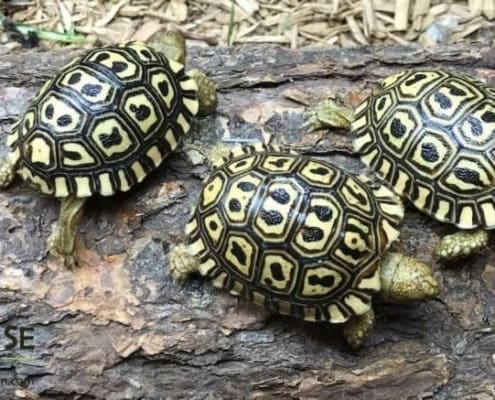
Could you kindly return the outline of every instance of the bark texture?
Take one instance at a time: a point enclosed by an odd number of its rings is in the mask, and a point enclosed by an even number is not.
[[[191,399],[479,399],[495,399],[495,257],[490,247],[482,254],[448,268],[432,262],[432,249],[442,235],[453,230],[408,208],[401,236],[394,247],[431,264],[443,288],[440,296],[434,301],[410,305],[376,304],[377,324],[373,334],[359,351],[351,352],[336,328],[326,324],[313,324],[269,314],[212,288],[211,283],[195,277],[182,287],[169,281],[167,256],[171,246],[183,240],[183,227],[209,169],[205,159],[216,143],[268,140],[328,159],[352,171],[364,170],[356,155],[352,154],[350,137],[341,132],[318,131],[310,133],[302,127],[304,104],[313,104],[331,92],[354,106],[386,75],[407,68],[422,66],[441,67],[466,72],[495,84],[495,48],[482,44],[464,44],[425,49],[406,47],[290,50],[262,45],[237,47],[232,49],[192,49],[189,55],[190,65],[205,70],[220,87],[220,105],[217,115],[199,120],[181,150],[169,158],[162,167],[129,194],[90,200],[81,224],[76,253],[83,262],[79,269],[70,272],[45,256],[45,241],[58,214],[58,201],[38,195],[18,180],[10,189],[0,192],[0,398],[81,399],[127,399],[150,398]],[[28,51],[0,58],[0,128],[3,137],[39,86],[75,54]],[[11,341],[3,332],[9,326],[32,328],[26,335],[33,336],[34,349],[4,349]],[[1,139],[0,154],[6,149]],[[19,336],[19,329],[8,332]]]

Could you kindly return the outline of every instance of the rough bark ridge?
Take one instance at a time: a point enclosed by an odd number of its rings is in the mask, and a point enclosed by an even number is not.
[[[130,194],[90,201],[81,225],[77,252],[84,265],[71,273],[44,256],[45,241],[58,214],[58,201],[37,195],[19,181],[0,196],[0,398],[22,397],[49,399],[126,399],[149,398],[193,399],[285,398],[304,399],[435,399],[495,399],[495,259],[491,250],[448,269],[432,262],[432,248],[451,227],[434,222],[409,208],[397,248],[432,264],[444,290],[437,300],[408,306],[377,304],[377,327],[362,349],[351,353],[338,332],[330,326],[269,315],[222,292],[213,290],[211,284],[198,278],[190,280],[183,288],[169,281],[167,269],[168,248],[183,239],[183,227],[208,170],[205,157],[216,142],[244,142],[267,139],[337,162],[347,169],[357,171],[363,168],[351,151],[350,138],[343,133],[322,131],[310,133],[301,127],[305,101],[311,105],[331,91],[353,106],[384,76],[404,68],[430,66],[458,69],[495,83],[495,50],[486,44],[437,47],[427,50],[407,47],[342,49],[310,49],[293,51],[263,45],[221,49],[193,49],[190,55],[191,65],[205,70],[221,88],[219,114],[200,120],[181,151],[169,158],[160,169]],[[5,56],[0,61],[0,125],[3,137],[41,83],[65,63],[73,54],[46,52],[28,52]],[[7,325],[35,329],[24,334],[34,337],[34,349],[4,349],[11,341],[3,334]],[[15,385],[13,378],[24,380],[27,390]]]

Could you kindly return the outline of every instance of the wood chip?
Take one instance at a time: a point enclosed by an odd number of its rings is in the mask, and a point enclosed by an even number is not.
[[[420,30],[422,26],[423,20],[427,13],[430,7],[430,0],[416,0],[414,3],[412,15],[413,23],[413,29],[416,31]]]
[[[495,19],[495,0],[485,0],[483,4],[483,10],[482,12],[484,16],[490,20],[491,20]]]
[[[165,26],[164,24],[156,20],[150,20],[141,25],[136,32],[132,35],[131,40],[136,41],[141,41],[146,42],[150,38],[156,33],[164,30]]]
[[[168,5],[165,12],[165,15],[180,22],[182,22],[186,21],[188,14],[188,8],[185,0],[171,0]]]
[[[353,16],[347,16],[346,20],[348,24],[352,35],[357,42],[363,45],[369,44],[368,43],[368,42],[364,36],[355,19]]]
[[[138,38],[142,41],[157,29],[179,29],[188,38],[195,38],[208,44],[230,45],[234,43],[255,42],[271,42],[294,48],[311,45],[351,46],[372,44],[383,45],[395,43],[423,42],[434,43],[436,39],[426,32],[435,22],[445,31],[442,40],[450,41],[467,40],[495,18],[495,0],[342,0],[111,0],[89,0],[81,2],[73,0],[20,0],[5,2],[0,1],[7,14],[16,22],[28,24],[46,31],[69,33],[73,30],[88,35],[89,44],[97,40],[104,45],[127,38]],[[57,42],[44,42],[43,46],[59,46]],[[452,30],[457,22],[460,29]],[[230,16],[233,7],[233,22]]]
[[[252,15],[257,11],[259,10],[259,3],[255,0],[236,0],[237,5],[238,4],[240,8],[244,10],[247,14]]]
[[[113,20],[118,13],[121,8],[129,2],[129,0],[122,0],[110,8],[106,14],[99,20],[95,23],[95,27],[104,27]]]
[[[408,24],[408,20],[410,0],[404,0],[402,1],[396,1],[395,13],[394,24],[394,29],[398,31],[403,31],[407,30]]]
[[[468,8],[472,16],[477,16],[481,15],[483,10],[484,4],[484,0],[469,0],[468,3]]]
[[[316,23],[304,24],[306,25],[300,27],[300,31],[306,33],[313,35],[319,36],[321,37],[328,29],[328,23],[324,22],[314,22]]]
[[[372,0],[362,0],[363,8],[364,33],[365,37],[368,38],[375,33],[376,29],[376,25],[375,8]]]

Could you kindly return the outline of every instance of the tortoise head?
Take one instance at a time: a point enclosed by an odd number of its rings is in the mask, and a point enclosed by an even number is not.
[[[381,265],[381,290],[380,295],[384,300],[395,303],[401,303],[418,300],[433,298],[439,294],[439,285],[433,275],[431,268],[427,265],[411,257],[408,257],[398,253],[388,253],[384,258]]]
[[[163,53],[166,57],[170,59],[178,62],[185,66],[186,49],[184,37],[180,33],[176,31],[162,31],[157,33],[152,36],[148,43],[152,48],[159,52]]]

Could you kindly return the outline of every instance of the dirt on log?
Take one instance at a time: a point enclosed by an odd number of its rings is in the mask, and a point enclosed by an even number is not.
[[[482,44],[465,44],[423,49],[407,47],[290,50],[266,45],[252,45],[226,49],[190,49],[189,65],[205,70],[221,89],[218,114],[199,120],[180,151],[170,157],[161,167],[132,192],[110,198],[93,198],[89,203],[80,227],[77,254],[83,265],[70,272],[45,255],[45,241],[58,214],[58,201],[36,194],[19,180],[7,190],[0,192],[0,398],[55,399],[385,399],[495,399],[495,258],[491,246],[480,255],[447,268],[432,261],[432,249],[442,235],[452,231],[452,227],[435,222],[408,207],[400,238],[395,247],[432,265],[443,289],[438,299],[411,305],[376,304],[377,327],[360,351],[350,351],[338,330],[327,324],[314,324],[270,314],[213,288],[211,283],[196,276],[183,287],[171,282],[168,276],[168,254],[170,247],[184,239],[183,227],[209,169],[206,158],[216,143],[244,143],[256,140],[287,145],[299,151],[328,159],[351,171],[365,170],[351,147],[351,137],[342,132],[324,130],[312,132],[302,126],[305,107],[333,93],[353,107],[386,75],[407,68],[430,66],[466,72],[495,85],[495,48]],[[75,54],[29,51],[3,56],[0,61],[0,154],[5,151],[4,137],[40,85]],[[9,349],[24,328],[25,341]]]

